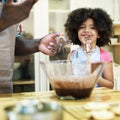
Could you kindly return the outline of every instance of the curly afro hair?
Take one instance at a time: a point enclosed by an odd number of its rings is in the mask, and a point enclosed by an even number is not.
[[[113,34],[113,26],[112,28],[113,24],[112,19],[110,17],[107,13],[107,12],[100,8],[93,8],[95,9],[89,8],[81,8],[74,10],[69,14],[65,24],[64,23],[65,29],[66,34],[73,44],[77,44],[81,45],[81,43],[79,39],[78,38],[78,32],[79,28],[83,23],[84,22],[89,18],[93,19],[96,29],[97,30],[100,37],[100,38],[97,39],[97,43],[96,43],[99,47],[111,44],[110,38]]]

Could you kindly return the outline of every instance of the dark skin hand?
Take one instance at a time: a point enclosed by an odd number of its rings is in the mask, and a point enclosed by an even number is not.
[[[31,40],[26,40],[22,37],[18,37],[16,38],[15,51],[15,56],[20,56],[25,55],[32,54],[36,52],[41,52],[47,55],[53,56],[54,54],[55,56],[56,50],[56,43],[57,45],[56,41],[56,37],[63,35],[60,33],[52,33],[50,34],[49,34],[43,37],[43,38]]]
[[[20,2],[13,2],[13,0],[6,0],[8,1],[4,3],[2,11],[0,18],[0,32],[6,28],[10,26],[20,22],[27,18],[28,18],[30,11],[35,3],[38,1],[36,0],[23,0]]]

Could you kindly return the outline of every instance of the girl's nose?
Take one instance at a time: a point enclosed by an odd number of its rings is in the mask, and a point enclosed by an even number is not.
[[[91,31],[89,29],[85,29],[82,34],[82,35],[89,36],[90,38],[91,34]]]
[[[90,32],[90,28],[89,27],[85,27],[84,31],[89,33]]]

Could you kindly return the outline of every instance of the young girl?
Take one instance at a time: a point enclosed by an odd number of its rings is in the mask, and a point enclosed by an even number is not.
[[[89,60],[90,60],[90,62],[98,62],[102,61],[106,62],[103,73],[102,73],[101,77],[99,77],[98,81],[97,86],[112,88],[113,88],[114,84],[113,73],[113,66],[112,59],[108,52],[104,50],[101,48],[100,47],[107,45],[108,45],[111,43],[110,38],[113,32],[112,25],[112,21],[109,15],[103,10],[99,8],[91,9],[93,8],[80,8],[71,12],[68,16],[67,20],[65,24],[65,31],[68,37],[74,45],[79,45],[79,47],[77,50],[73,51],[68,55],[68,59],[75,62],[86,62]],[[88,53],[89,55],[89,59],[88,58]],[[87,46],[88,48],[84,47]]]

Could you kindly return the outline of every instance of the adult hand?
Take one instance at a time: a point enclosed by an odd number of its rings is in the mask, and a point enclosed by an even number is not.
[[[38,50],[43,53],[51,56],[54,55],[55,55],[57,47],[57,44],[56,37],[64,34],[60,33],[52,33],[50,34],[49,34],[44,37],[39,41]]]
[[[19,2],[13,2],[13,0],[9,0],[3,4],[3,7],[0,18],[0,24],[1,28],[0,26],[0,31],[14,24],[18,23],[27,18],[28,18],[30,11],[33,5],[35,4],[37,0],[23,0]]]

